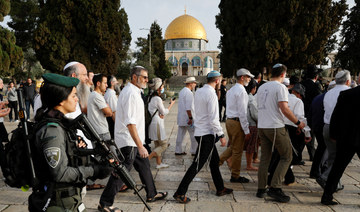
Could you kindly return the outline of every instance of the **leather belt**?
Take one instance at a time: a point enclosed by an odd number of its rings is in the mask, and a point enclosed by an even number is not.
[[[228,119],[236,121],[239,121],[239,118],[237,117],[235,118],[226,118]]]

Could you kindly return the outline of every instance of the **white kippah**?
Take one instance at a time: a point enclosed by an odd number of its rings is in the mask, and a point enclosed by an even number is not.
[[[69,67],[80,63],[76,61],[73,61],[68,63],[64,66],[63,71],[64,71]]]

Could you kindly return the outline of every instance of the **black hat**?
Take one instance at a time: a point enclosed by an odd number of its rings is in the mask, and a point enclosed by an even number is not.
[[[323,69],[317,68],[316,65],[312,65],[310,63],[307,67],[306,72],[305,70],[305,74],[306,78],[315,78],[315,76],[319,74],[319,73],[323,71]]]
[[[58,85],[64,87],[74,87],[78,85],[80,81],[78,78],[70,77],[65,76],[52,73],[47,73],[42,76],[46,84],[46,82]]]
[[[295,91],[298,93],[304,98],[305,98],[305,90],[306,90],[304,86],[302,84],[298,83],[297,84],[296,83],[292,89],[290,90]]]

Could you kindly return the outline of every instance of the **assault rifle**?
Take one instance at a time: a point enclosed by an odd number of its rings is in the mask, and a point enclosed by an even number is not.
[[[132,177],[127,169],[121,162],[115,153],[111,151],[110,146],[114,144],[113,141],[105,141],[101,139],[99,135],[95,130],[85,115],[81,114],[70,123],[70,129],[74,130],[78,129],[82,131],[87,138],[95,143],[96,147],[91,154],[100,155],[105,158],[105,162],[106,160],[112,168],[113,167],[117,175],[118,175],[128,188],[134,190],[134,194],[138,196],[149,211],[151,210],[150,206],[146,203],[142,196],[138,193],[146,186],[144,185],[138,185]],[[108,162],[112,160],[115,162]]]

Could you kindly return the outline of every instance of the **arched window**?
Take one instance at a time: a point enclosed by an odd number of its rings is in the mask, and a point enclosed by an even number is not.
[[[194,56],[192,59],[192,66],[201,66],[201,60],[199,56]]]
[[[180,61],[180,65],[182,65],[185,61],[189,66],[190,62],[189,60],[186,56],[182,56],[179,61]]]
[[[204,66],[205,68],[209,68],[212,69],[213,67],[213,60],[210,56],[206,56],[208,57],[205,57],[204,62],[205,65]]]
[[[174,56],[170,56],[168,59],[168,60],[172,65],[173,66],[177,66],[178,65],[178,61],[176,57]]]

